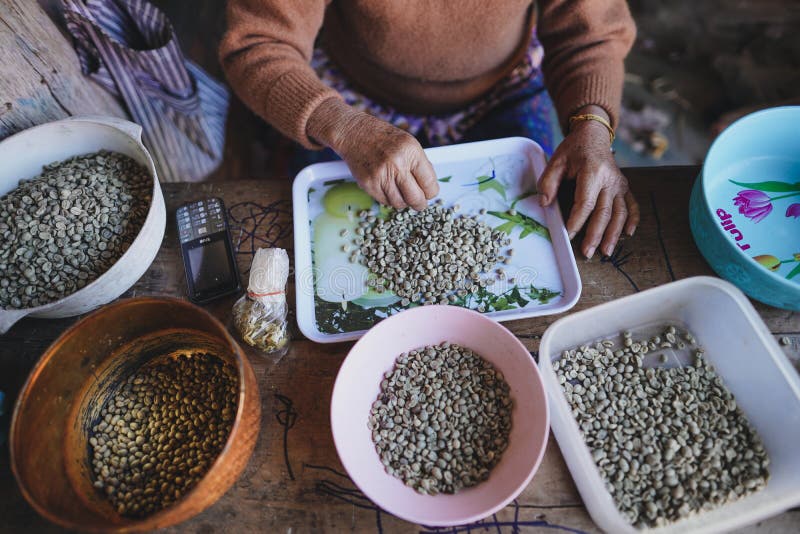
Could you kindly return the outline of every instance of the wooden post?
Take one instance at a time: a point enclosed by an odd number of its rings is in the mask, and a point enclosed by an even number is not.
[[[0,4],[0,48],[2,55],[0,62],[0,139],[31,126],[75,115],[99,114],[127,118],[126,113],[113,97],[81,72],[77,55],[72,45],[36,1],[28,0],[2,0]]]

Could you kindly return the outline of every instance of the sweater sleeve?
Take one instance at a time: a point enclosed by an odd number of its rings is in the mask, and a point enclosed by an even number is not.
[[[602,107],[611,118],[612,126],[617,127],[624,79],[624,59],[635,40],[636,28],[625,0],[539,0],[538,36],[546,51],[543,66],[546,85],[553,99],[563,132],[568,130],[568,118],[582,107],[593,104]]]
[[[309,148],[322,148],[307,135],[307,123],[312,114],[322,102],[331,98],[341,98],[337,92],[324,84],[310,66],[314,43],[323,21],[327,0],[229,0],[227,7],[227,29],[220,46],[220,60],[232,88],[245,104],[286,136]]]

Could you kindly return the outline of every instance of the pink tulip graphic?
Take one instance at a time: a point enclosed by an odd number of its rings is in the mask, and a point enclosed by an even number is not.
[[[796,218],[800,217],[800,203],[796,203],[789,205],[789,206],[786,211],[785,216],[788,217],[792,217]]]
[[[734,199],[734,205],[739,207],[739,213],[744,215],[757,223],[764,219],[771,212],[773,208],[770,197],[762,191],[752,190],[741,190]]]

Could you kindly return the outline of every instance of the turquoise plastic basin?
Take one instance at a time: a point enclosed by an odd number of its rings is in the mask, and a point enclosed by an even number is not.
[[[700,177],[695,181],[690,201],[690,225],[696,244],[705,258],[717,274],[735,284],[750,297],[776,307],[800,311],[800,106],[774,108],[754,113],[739,120],[724,131],[711,146]]]

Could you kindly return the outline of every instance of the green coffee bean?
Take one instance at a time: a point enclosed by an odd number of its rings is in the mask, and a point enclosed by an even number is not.
[[[144,517],[160,510],[177,500],[203,477],[208,467],[224,446],[236,411],[238,383],[235,368],[212,355],[200,353],[171,357],[142,367],[124,381],[118,390],[107,399],[89,438],[95,488],[104,492],[120,514],[132,517]],[[158,399],[153,411],[143,408],[150,403],[149,399]],[[142,406],[137,417],[129,410],[132,406]]]
[[[635,341],[631,332],[622,332],[622,346],[611,339],[565,351],[553,366],[579,428],[619,510],[637,528],[659,527],[704,510],[709,510],[763,488],[769,477],[769,460],[759,437],[719,377],[704,357],[705,350],[696,346],[693,351],[694,364],[670,368],[660,367],[644,368],[641,354],[652,349],[685,345],[681,338],[695,346],[696,338],[669,325],[660,336]],[[658,362],[665,363],[668,357],[663,353],[656,356]]]
[[[152,192],[152,179],[146,169],[127,156],[113,152],[101,151],[44,166],[42,172],[34,178],[20,181],[19,186],[0,198],[0,308],[30,308],[57,300],[83,287],[104,273],[131,245],[148,213]]]
[[[385,219],[379,219],[370,214],[362,213],[358,237],[353,242],[361,254],[352,258],[359,261],[376,275],[377,280],[369,279],[366,284],[377,292],[394,291],[403,301],[446,304],[465,296],[468,290],[474,292],[490,283],[480,275],[490,273],[492,266],[500,261],[499,252],[506,240],[505,235],[472,216],[456,215],[457,207],[449,209],[437,204],[418,212],[411,209],[395,210]]]
[[[391,371],[385,373],[379,397],[373,404],[367,424],[370,429],[379,455],[388,472],[422,494],[453,493],[462,488],[474,485],[487,478],[492,467],[498,463],[506,447],[511,427],[511,400],[508,385],[490,363],[468,349],[446,342],[439,345],[420,348],[400,355]],[[452,472],[465,473],[465,477],[454,477]]]

